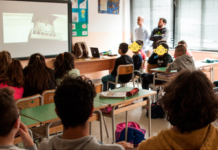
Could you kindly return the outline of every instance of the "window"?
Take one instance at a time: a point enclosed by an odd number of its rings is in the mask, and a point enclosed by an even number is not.
[[[132,14],[132,28],[134,40],[135,40],[135,37],[134,32],[137,27],[138,29],[137,20],[138,16],[144,16],[145,20],[145,26],[149,28],[151,31],[158,26],[159,18],[165,18],[167,19],[167,23],[166,27],[168,28],[170,32],[170,36],[168,40],[169,45],[172,47],[173,41],[172,42],[173,28],[173,0],[131,0]]]
[[[158,21],[158,18],[165,17],[168,21],[167,28],[171,31],[171,35],[168,41],[171,48],[174,44],[176,46],[178,41],[184,40],[188,43],[188,47],[192,50],[218,50],[218,7],[218,0],[132,0],[132,32],[137,28],[137,24],[136,20],[138,16],[142,15],[145,16],[145,25],[152,30],[156,25]],[[175,10],[175,16],[173,13]]]

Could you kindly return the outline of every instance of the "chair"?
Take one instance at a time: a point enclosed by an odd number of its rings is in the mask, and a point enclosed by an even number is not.
[[[20,136],[18,138],[17,136],[14,140],[14,145],[16,145],[23,142]],[[28,131],[32,139],[33,139],[33,135],[31,130],[29,128]]]
[[[19,99],[16,101],[16,104],[18,108],[23,109],[30,108],[42,105],[43,103],[42,98],[43,97],[39,94],[32,96]]]
[[[115,81],[116,82],[108,81],[107,84],[107,90],[109,90],[109,84],[112,83],[110,84],[115,84],[115,88],[117,85],[118,84],[126,84],[130,82],[131,80],[129,82],[125,83],[120,83],[119,80],[119,76],[121,75],[125,75],[132,74],[132,75],[133,86],[135,87],[134,71],[134,67],[133,64],[130,64],[126,65],[119,65],[117,69],[117,75]]]
[[[54,97],[55,89],[51,90],[47,90],[43,91],[42,95],[42,99],[43,103],[42,105],[51,104],[49,103],[54,103]]]

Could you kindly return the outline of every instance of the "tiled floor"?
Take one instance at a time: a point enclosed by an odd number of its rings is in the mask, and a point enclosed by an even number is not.
[[[128,112],[128,121],[130,121],[138,123],[142,129],[144,129],[148,130],[148,119],[146,115],[146,110],[141,108],[139,108],[135,109]],[[152,119],[151,122],[151,136],[155,136],[156,135],[162,130],[168,128],[170,128],[170,123],[165,119]],[[110,118],[105,118],[108,129],[109,134],[109,138],[107,138],[105,129],[103,126],[103,130],[104,142],[106,144],[111,144],[112,142],[112,122]],[[91,128],[92,135],[96,136],[96,137],[100,142],[100,135],[99,122],[92,122],[92,130]],[[125,122],[125,113],[120,114],[116,115],[116,118],[115,125]],[[148,138],[148,133],[146,133],[145,138]]]

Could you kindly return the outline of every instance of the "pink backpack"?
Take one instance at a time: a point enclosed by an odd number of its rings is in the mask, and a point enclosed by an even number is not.
[[[133,144],[135,145],[133,146],[138,146],[138,144],[140,144],[144,139],[145,141],[144,135],[145,137],[146,130],[142,129],[140,129],[140,127],[137,123],[133,122],[128,122],[128,134],[127,141]],[[125,129],[126,125],[125,123],[121,123],[117,125],[116,132],[116,142],[124,141],[125,139]]]

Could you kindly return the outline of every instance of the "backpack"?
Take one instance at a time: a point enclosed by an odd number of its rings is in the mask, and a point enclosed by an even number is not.
[[[142,129],[140,129],[140,127],[137,123],[133,122],[128,122],[128,133],[127,142],[134,144],[134,146],[138,146],[144,139],[145,141],[144,135],[145,137],[146,130]],[[126,123],[121,123],[117,125],[116,132],[116,142],[125,141],[125,131]]]
[[[151,119],[164,118],[165,118],[165,113],[161,105],[160,104],[160,100],[159,100],[156,102],[151,104]],[[147,109],[147,113],[146,114],[148,118],[148,108],[145,109]]]
[[[79,43],[75,43],[74,47],[73,52],[77,59],[78,58],[88,58],[88,53],[89,55],[88,50],[88,48],[85,42],[77,42]]]

